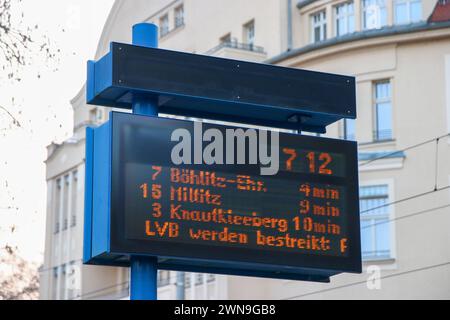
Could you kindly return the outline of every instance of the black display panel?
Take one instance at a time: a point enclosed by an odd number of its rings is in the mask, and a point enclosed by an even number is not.
[[[213,128],[226,139],[227,131],[238,128],[213,124],[202,124],[202,132],[194,128],[194,122],[117,113],[112,113],[111,252],[120,254],[157,256],[161,259],[184,261],[205,261],[205,265],[223,262],[236,266],[247,264],[292,272],[308,270],[330,271],[330,273],[361,271],[358,194],[357,147],[354,142],[283,133],[279,133],[278,172],[273,175],[261,175],[262,164],[250,164],[249,139],[245,140],[246,164],[238,164],[238,142],[234,140],[234,156],[228,159],[235,164],[174,164],[171,155],[179,140],[170,141],[175,130],[183,129],[190,134],[192,147],[190,151],[192,162],[196,150],[205,150],[210,143],[201,140],[203,134]],[[269,133],[265,146],[270,153],[274,141]],[[230,149],[226,148],[227,139],[224,143],[223,155],[224,163]],[[258,143],[258,151],[264,146]]]
[[[235,122],[321,133],[325,133],[327,126],[344,118],[356,119],[356,108],[355,81],[354,77],[251,62],[227,59],[175,51],[116,43],[112,43],[110,52],[97,62],[90,62],[87,86],[87,100],[88,104],[132,109],[133,101],[144,94],[156,104],[160,113],[222,121]]]

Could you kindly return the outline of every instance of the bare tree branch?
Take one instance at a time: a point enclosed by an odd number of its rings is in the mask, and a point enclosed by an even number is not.
[[[18,256],[16,252],[12,248],[7,246],[4,250],[0,249],[0,265],[9,266],[10,268],[0,274],[0,300],[22,300],[37,299],[39,295],[39,278],[37,266],[26,261]]]
[[[0,105],[0,109],[1,109],[6,113],[7,113],[12,120],[14,125],[18,127],[22,128],[22,125],[21,124],[16,117],[9,112],[6,108]]]
[[[28,27],[24,21],[25,16],[18,6],[23,0],[0,0],[0,68],[3,72],[0,75],[0,79],[4,73],[8,80],[17,81],[21,81],[21,77],[17,75],[21,69],[31,63],[32,58],[42,56],[47,62],[57,57],[56,54],[60,50],[53,51],[51,42],[47,35],[37,36],[35,31],[40,27],[36,25]],[[18,127],[22,127],[20,121],[8,111],[8,107],[0,106],[0,109],[7,113],[12,120],[13,124]],[[40,73],[36,76],[40,79]]]

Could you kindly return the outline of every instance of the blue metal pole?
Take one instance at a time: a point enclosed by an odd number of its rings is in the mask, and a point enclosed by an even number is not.
[[[151,257],[131,256],[131,263],[130,288],[130,300],[157,300],[157,258]],[[133,26],[133,45],[156,48],[158,47],[158,28],[155,24],[141,23]],[[133,113],[135,114],[151,116],[158,116],[158,106],[156,100],[142,95],[133,96]]]
[[[133,39],[132,41],[133,45],[154,48],[158,48],[158,28],[156,25],[147,23],[141,23],[133,26]],[[153,99],[138,95],[133,97],[133,113],[141,115],[158,116],[158,107],[157,102]]]
[[[130,300],[157,300],[157,258],[148,257],[132,256],[131,259],[130,291]]]

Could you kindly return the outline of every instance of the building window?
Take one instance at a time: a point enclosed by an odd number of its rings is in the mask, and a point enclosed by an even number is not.
[[[395,24],[405,24],[417,22],[422,20],[422,5],[421,0],[395,0],[394,6],[395,18]]]
[[[249,45],[254,45],[255,41],[255,23],[253,19],[252,21],[244,25],[244,42]]]
[[[336,36],[341,36],[355,31],[354,7],[353,2],[348,2],[339,5],[335,7],[335,24]]]
[[[68,267],[67,275],[68,279],[67,278],[68,284],[68,300],[71,300],[77,297],[77,292],[79,289],[79,269],[76,262],[75,261],[71,261]]]
[[[215,281],[216,279],[216,278],[215,274],[208,274],[207,277],[207,282],[210,283]]]
[[[381,81],[374,84],[375,98],[375,123],[374,140],[377,141],[392,140],[392,109],[391,88],[391,84],[389,80],[385,81]]]
[[[184,25],[184,6],[182,5],[175,9],[175,16],[174,14],[175,20],[175,28],[178,28]]]
[[[78,185],[78,171],[73,171],[72,174],[72,186],[71,205],[71,218],[70,225],[71,227],[75,227],[77,222],[77,211],[76,213],[77,208],[76,203],[77,205]]]
[[[185,277],[185,287],[186,289],[191,287],[191,274],[187,274],[186,272]]]
[[[90,111],[90,121],[95,124],[98,124],[103,122],[104,120],[104,112],[102,108],[95,108]]]
[[[58,287],[59,269],[58,267],[53,267],[53,273],[52,290],[52,299],[55,300],[58,298],[58,293],[57,291]]]
[[[53,270],[53,276],[56,280],[58,278],[59,274],[59,269],[58,267],[54,267]]]
[[[353,119],[345,119],[343,123],[343,138],[347,140],[354,141],[356,140],[356,121]]]
[[[68,213],[68,205],[69,195],[70,177],[71,176],[68,175],[64,176],[64,181],[63,200],[63,217],[64,215],[62,229],[63,231],[68,229],[68,221],[69,219],[67,215]]]
[[[66,264],[63,264],[61,267],[61,279],[59,297],[65,298],[66,294],[66,287],[67,271],[66,267],[67,268]]]
[[[361,231],[361,236],[362,254],[363,260],[370,260],[391,258],[390,237],[389,206],[386,205],[389,200],[388,185],[378,185],[376,186],[365,186],[360,188]]]
[[[387,13],[386,0],[363,0],[362,5],[362,22],[364,30],[371,29],[376,29],[381,28],[387,25]]]
[[[312,41],[313,43],[318,42],[325,40],[326,40],[327,36],[326,31],[327,26],[326,21],[326,15],[325,11],[321,11],[311,16],[312,34]]]
[[[160,37],[163,37],[169,33],[169,18],[168,14],[166,14],[160,18]]]
[[[204,276],[203,274],[199,274],[199,273],[195,275],[195,285],[198,286],[203,284]]]
[[[54,232],[55,234],[59,233],[60,229],[60,219],[61,201],[62,183],[61,179],[57,179],[56,182],[55,204],[54,217],[55,224],[54,225]]]
[[[68,271],[69,270],[67,273],[70,277],[71,276],[75,275],[76,271],[76,263],[75,261],[71,261],[69,265]]]
[[[158,271],[158,287],[161,287],[166,286],[170,284],[170,271],[163,270],[159,270],[161,271]]]

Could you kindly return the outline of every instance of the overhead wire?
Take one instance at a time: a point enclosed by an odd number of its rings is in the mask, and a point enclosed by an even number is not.
[[[438,172],[439,141],[446,137],[450,137],[450,133],[428,140],[416,144],[403,149],[383,154],[383,155],[369,160],[359,165],[359,168],[379,160],[385,159],[397,154],[423,146],[432,142],[436,142],[435,182],[435,186],[434,190],[418,194],[368,209],[360,212],[362,214],[385,207],[390,206],[409,201],[445,190],[450,189],[450,185],[445,187],[439,188],[437,186]],[[376,223],[362,227],[362,229],[372,227],[379,224],[386,223],[390,223],[394,221],[407,219],[410,218],[427,213],[450,207],[450,204],[445,205],[426,210],[419,211],[408,215],[395,218],[385,221]],[[81,299],[90,297],[91,299],[97,297],[92,295],[121,286],[129,286],[129,281],[88,292],[73,298],[74,299]],[[341,286],[313,292],[292,297],[287,299],[292,299],[317,294],[319,293],[364,283],[367,281],[361,281]],[[419,271],[425,270],[450,264],[448,261],[447,263],[439,264],[399,273],[383,277],[384,279]],[[39,272],[44,272],[55,269],[53,268],[47,268]],[[169,282],[177,278],[175,277],[169,277]],[[82,261],[82,259],[74,261],[77,262]]]

